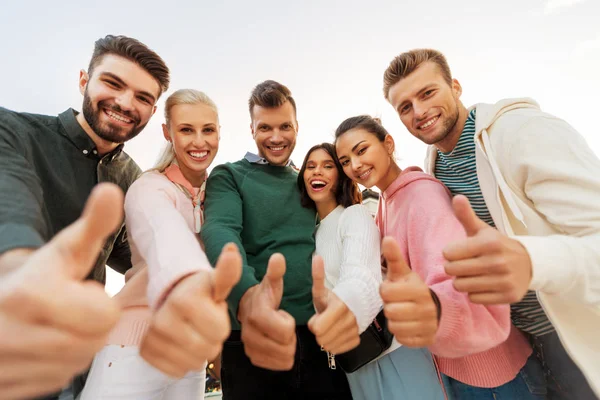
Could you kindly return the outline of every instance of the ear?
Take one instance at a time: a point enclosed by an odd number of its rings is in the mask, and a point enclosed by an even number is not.
[[[298,135],[299,129],[299,124],[297,120],[295,120],[296,130],[296,135]]]
[[[453,79],[452,82],[452,90],[454,94],[457,99],[460,98],[460,97],[462,93],[462,88],[458,80],[457,79]]]
[[[80,70],[79,81],[79,89],[81,94],[84,95],[87,84],[89,82],[89,78],[88,74],[84,69]]]
[[[387,134],[384,140],[384,146],[385,146],[389,156],[392,157],[395,149],[395,144],[394,140],[390,134]]]
[[[254,121],[251,121],[250,126],[251,132],[253,139],[255,136],[255,132]]]
[[[169,142],[171,142],[172,141],[169,130],[168,129],[167,125],[163,123],[162,125],[163,135],[165,139]]]
[[[156,113],[157,108],[156,104],[153,108],[151,116],[154,115],[155,111]]]

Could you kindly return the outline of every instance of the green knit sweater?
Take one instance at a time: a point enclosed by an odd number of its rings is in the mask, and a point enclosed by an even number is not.
[[[232,322],[232,329],[239,330],[240,326],[236,318],[240,299],[249,288],[260,283],[266,272],[269,256],[278,252],[283,254],[286,260],[286,273],[284,279],[284,292],[280,308],[290,313],[296,320],[296,325],[304,325],[314,313],[311,291],[312,287],[311,261],[314,250],[315,212],[301,206],[299,191],[296,184],[297,174],[292,168],[251,163],[244,159],[217,166],[211,173],[207,183],[205,205],[205,221],[201,232],[207,256],[214,267],[223,246],[229,242],[235,243],[240,250],[243,261],[243,270],[241,280],[233,289],[228,299]]]

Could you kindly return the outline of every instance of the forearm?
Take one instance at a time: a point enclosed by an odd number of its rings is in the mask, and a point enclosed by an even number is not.
[[[600,234],[584,237],[576,237],[560,235],[548,236],[517,236],[513,238],[519,241],[526,249],[530,257],[532,266],[532,279],[530,285],[530,289],[554,295],[560,295],[588,305],[600,305]]]
[[[353,274],[338,282],[332,291],[341,299],[355,316],[359,329],[359,333],[362,333],[371,323],[383,305],[382,300],[379,294],[379,288],[380,282],[367,270],[356,268]]]
[[[428,348],[432,353],[440,356],[449,358],[466,356],[488,350],[504,342],[508,337],[511,325],[510,318],[510,305],[500,305],[486,306],[472,303],[466,294],[457,292],[453,287],[452,280],[449,279],[429,286],[439,300],[440,312],[438,329],[434,344]]]

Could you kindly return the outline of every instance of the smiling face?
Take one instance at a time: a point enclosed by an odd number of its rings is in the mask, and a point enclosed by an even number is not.
[[[251,128],[253,137],[256,143],[259,155],[267,160],[271,165],[280,166],[285,166],[290,158],[295,146],[298,127],[294,108],[290,102],[286,101],[280,107],[268,108],[257,105],[253,106]]]
[[[462,92],[462,88],[457,80],[453,80],[451,85],[446,81],[437,64],[429,61],[422,64],[411,73],[392,86],[389,91],[388,100],[397,112],[402,122],[411,134],[427,144],[435,145],[445,152],[452,150],[459,138],[466,120],[466,110],[460,101],[460,96]]]
[[[178,104],[171,107],[170,114],[169,126],[163,125],[163,132],[166,139],[172,143],[176,159],[183,174],[193,186],[199,187],[204,180],[206,171],[216,156],[219,145],[219,124],[217,112],[211,106],[201,104]]]
[[[119,144],[129,140],[136,136],[146,125],[156,109],[155,104],[160,93],[160,87],[155,78],[137,64],[122,57],[110,54],[103,57],[101,61],[95,66],[91,76],[82,71],[80,75],[80,90],[84,96],[82,111],[82,116],[85,121],[79,121],[98,146],[98,139],[109,144]]]
[[[304,170],[303,178],[308,196],[313,200],[318,208],[321,203],[333,204],[337,205],[336,196],[336,189],[338,186],[338,173],[335,162],[329,153],[323,149],[315,149],[309,156],[306,162],[306,166]]]
[[[376,186],[383,192],[395,177],[393,171],[395,164],[392,158],[394,147],[394,142],[390,135],[386,135],[384,140],[380,141],[376,135],[362,128],[355,128],[345,132],[336,139],[336,150],[340,164],[341,164],[345,174],[350,178],[360,184],[368,188]]]

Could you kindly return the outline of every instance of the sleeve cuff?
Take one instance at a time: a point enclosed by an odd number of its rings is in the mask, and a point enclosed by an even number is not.
[[[9,223],[0,224],[0,254],[18,248],[38,248],[44,245],[45,242],[38,231],[31,227],[23,224]]]

